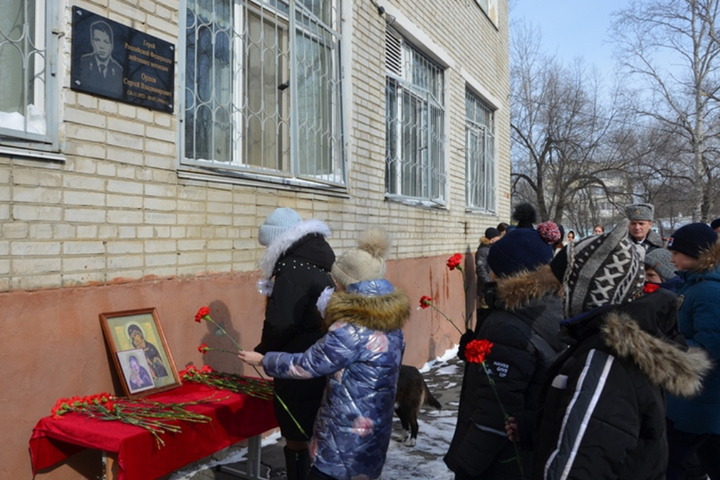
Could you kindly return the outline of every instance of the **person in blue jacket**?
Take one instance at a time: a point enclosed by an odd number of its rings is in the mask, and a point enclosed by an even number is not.
[[[705,349],[716,365],[704,381],[702,393],[697,397],[688,399],[668,395],[667,404],[669,457],[667,480],[679,480],[685,478],[688,459],[694,454],[698,456],[706,473],[713,479],[720,479],[720,369],[716,366],[720,360],[720,255],[720,244],[717,240],[717,235],[710,226],[703,223],[692,223],[679,229],[670,237],[667,248],[672,252],[672,261],[684,283],[678,290],[678,325],[688,344]]]
[[[317,306],[324,315],[327,333],[306,351],[301,353],[267,352],[263,355],[256,352],[241,352],[238,358],[252,365],[261,365],[267,375],[277,378],[304,379],[327,376],[325,393],[315,421],[310,447],[313,464],[308,478],[345,480],[358,479],[372,480],[380,477],[390,441],[396,388],[405,342],[402,328],[411,313],[408,297],[385,279],[385,255],[389,247],[388,236],[380,230],[371,229],[358,240],[359,248],[348,251],[336,261],[332,268],[332,275],[341,291],[321,295]]]

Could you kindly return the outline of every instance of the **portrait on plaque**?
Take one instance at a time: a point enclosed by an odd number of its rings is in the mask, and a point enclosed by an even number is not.
[[[80,70],[78,78],[82,85],[91,90],[115,98],[122,95],[123,79],[123,67],[113,56],[114,34],[109,24],[102,20],[96,20],[89,25],[89,36],[93,51],[80,57]]]
[[[73,10],[73,27],[71,61],[71,88],[77,91],[100,96],[122,102],[168,112],[172,112],[174,108],[174,83],[175,49],[173,44],[156,37],[103,17],[74,5]]]

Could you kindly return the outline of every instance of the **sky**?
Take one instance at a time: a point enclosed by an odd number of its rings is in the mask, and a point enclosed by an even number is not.
[[[583,57],[588,66],[594,65],[603,70],[613,68],[612,53],[612,46],[608,43],[609,37],[608,31],[612,20],[611,13],[629,6],[631,0],[608,0],[593,2],[578,0],[554,0],[547,2],[536,0],[510,0],[510,22],[523,18],[528,22],[541,30],[544,50],[549,54],[556,54],[563,64],[567,64],[577,57]]]

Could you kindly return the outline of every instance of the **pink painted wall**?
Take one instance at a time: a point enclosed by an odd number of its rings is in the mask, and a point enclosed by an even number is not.
[[[33,427],[39,418],[48,415],[57,398],[85,395],[106,391],[122,395],[122,390],[105,343],[98,315],[102,313],[150,307],[156,308],[178,371],[190,362],[200,365],[207,364],[221,371],[243,373],[242,365],[234,356],[226,353],[210,352],[203,357],[196,349],[202,343],[220,348],[233,349],[229,339],[213,336],[208,324],[194,322],[194,316],[199,306],[210,305],[214,321],[222,322],[243,348],[252,349],[260,339],[265,302],[255,289],[258,272],[165,280],[152,280],[116,285],[0,294],[0,329],[3,333],[0,364],[6,366],[0,378],[0,419],[0,480],[31,479],[32,475],[28,444]],[[411,318],[405,329],[407,346],[403,363],[419,366],[440,355],[457,343],[460,335],[444,318],[431,309],[418,310],[420,296],[426,295],[461,327],[465,306],[461,273],[445,267],[446,256],[388,262],[388,279],[408,294],[412,305]],[[68,480],[94,477],[99,471],[99,454],[89,452],[73,457],[65,464],[39,474],[37,479]],[[475,289],[473,280],[469,289],[471,296]]]

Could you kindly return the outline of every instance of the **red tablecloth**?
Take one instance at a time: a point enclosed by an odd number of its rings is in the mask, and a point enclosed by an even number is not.
[[[264,400],[192,383],[187,383],[176,389],[156,394],[148,398],[165,403],[191,402],[211,397],[217,399],[228,397],[224,400],[201,404],[187,408],[212,418],[212,422],[203,424],[184,422],[178,422],[182,429],[181,434],[165,433],[160,436],[165,442],[164,446],[158,447],[152,435],[145,429],[116,421],[101,421],[73,413],[64,415],[59,421],[49,417],[42,418],[34,428],[30,443],[33,472],[50,467],[86,448],[118,453],[119,480],[144,480],[155,479],[245,439],[262,433],[277,426],[271,400]]]

